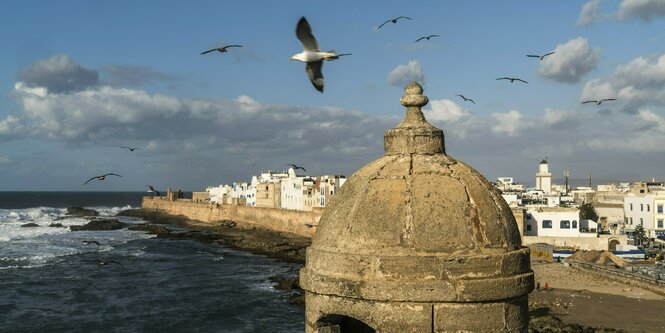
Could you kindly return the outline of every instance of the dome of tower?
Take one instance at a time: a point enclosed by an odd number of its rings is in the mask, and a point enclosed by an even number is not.
[[[328,297],[325,302],[318,294],[342,299],[375,302],[455,303],[515,300],[522,308],[523,298],[533,287],[533,274],[530,268],[528,249],[522,248],[517,224],[509,207],[494,187],[478,172],[466,164],[446,155],[443,132],[426,121],[420,108],[429,102],[420,85],[412,82],[405,90],[401,103],[407,107],[406,117],[394,128],[385,132],[385,155],[363,167],[351,176],[325,208],[311,245],[308,249],[306,265],[301,272],[301,284],[308,294],[308,307],[318,308],[321,313],[330,312]],[[362,318],[374,328],[385,324],[371,318]],[[352,311],[347,314],[356,318],[358,313]],[[519,319],[517,326],[524,325]]]

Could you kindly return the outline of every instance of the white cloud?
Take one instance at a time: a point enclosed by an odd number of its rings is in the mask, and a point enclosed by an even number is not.
[[[597,21],[600,16],[598,12],[598,7],[600,3],[600,0],[591,0],[583,5],[579,17],[577,21],[577,25],[583,25],[581,26],[589,25]]]
[[[619,6],[617,17],[621,20],[627,20],[637,18],[647,22],[659,17],[665,16],[665,1],[661,0],[623,0]]]
[[[555,53],[542,60],[539,74],[544,78],[560,82],[569,83],[576,83],[580,81],[581,77],[595,68],[600,58],[600,49],[591,49],[586,38],[578,37],[563,44],[559,44],[555,49]]]
[[[46,60],[38,61],[25,68],[18,73],[18,78],[28,87],[42,87],[47,89],[52,93],[58,93],[81,90],[97,85],[99,81],[99,76],[96,70],[83,67],[70,59],[67,55],[55,55]]]
[[[529,127],[530,123],[527,121],[523,120],[523,115],[519,111],[515,110],[510,111],[505,113],[494,113],[490,116],[497,122],[491,127],[492,132],[499,134],[503,134],[509,136],[517,136],[521,134],[522,130]]]
[[[599,78],[588,81],[584,87],[581,96],[581,100],[609,98],[618,98],[622,106],[622,111],[630,113],[637,113],[640,108],[647,105],[665,105],[665,54],[655,57],[650,58],[640,57],[634,59],[627,64],[620,65],[610,77],[606,78]]]
[[[543,120],[543,124],[548,127],[553,129],[562,130],[566,130],[575,129],[580,126],[587,117],[583,113],[576,111],[557,110],[553,109],[547,108],[544,113]]]
[[[461,107],[453,101],[446,99],[439,100],[430,100],[429,105],[431,106],[427,109],[423,110],[423,112],[428,120],[431,121],[457,122],[470,116],[470,112],[468,110]]]
[[[17,84],[13,95],[22,112],[0,119],[0,138],[41,140],[46,145],[64,145],[69,155],[63,158],[57,169],[66,177],[75,178],[82,173],[94,175],[102,167],[114,166],[113,170],[126,177],[121,180],[140,184],[155,181],[197,185],[198,189],[206,184],[244,179],[263,169],[280,170],[287,163],[304,163],[311,173],[353,171],[382,154],[384,131],[396,125],[400,119],[371,115],[336,107],[316,107],[270,104],[242,94],[234,99],[181,98],[132,89],[107,86],[102,83],[80,90],[72,90],[55,93],[42,87]],[[640,108],[633,114],[616,112],[609,116],[594,112],[551,109],[532,115],[513,110],[489,115],[477,115],[450,100],[434,100],[424,110],[427,119],[445,131],[447,153],[477,168],[490,178],[509,174],[518,176],[535,172],[529,161],[546,153],[572,166],[592,160],[601,161],[603,170],[613,170],[619,174],[637,168],[631,159],[640,153],[665,151],[665,120],[662,107]],[[620,67],[610,78],[593,80],[586,84],[597,93],[620,93],[647,94],[665,90],[660,58],[645,58]],[[22,166],[32,178],[50,172],[46,167],[39,169],[38,156],[26,163],[32,154],[13,157],[12,170]],[[662,154],[642,154],[638,166],[643,174],[653,174],[662,164]],[[125,144],[144,148],[130,160],[118,159],[113,153]],[[79,159],[89,164],[74,172],[69,172],[68,166],[85,150],[93,155]],[[656,99],[650,95],[649,104],[665,103]],[[98,151],[109,151],[108,160],[99,155]],[[125,164],[139,161],[130,168]]]
[[[11,135],[17,133],[19,133],[22,128],[22,125],[20,119],[14,116],[10,115],[4,119],[0,120],[0,135]]]
[[[15,124],[23,122],[25,137],[59,140],[77,144],[101,144],[118,146],[127,141],[139,143],[149,151],[164,152],[178,145],[185,149],[215,149],[223,147],[245,154],[260,154],[268,151],[300,153],[346,142],[351,146],[361,146],[376,141],[376,137],[365,135],[374,128],[378,134],[388,127],[389,119],[364,115],[358,112],[331,107],[307,107],[264,104],[244,95],[232,100],[180,99],[175,97],[149,93],[139,90],[103,86],[80,91],[42,96],[30,93],[24,86],[18,85],[14,93],[23,110],[21,118],[11,117],[0,122],[1,135]],[[334,146],[336,152],[345,153],[358,150],[345,150]]]
[[[646,122],[659,132],[665,133],[665,118],[649,110],[643,109],[638,112],[638,117],[645,122]]]
[[[421,64],[416,60],[411,60],[405,65],[399,65],[394,69],[390,72],[387,78],[387,83],[394,86],[402,87],[409,83],[413,82],[417,82],[423,84],[425,79]]]

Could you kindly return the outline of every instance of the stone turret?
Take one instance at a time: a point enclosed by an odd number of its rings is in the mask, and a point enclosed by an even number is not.
[[[406,87],[401,103],[407,107],[406,117],[400,124],[385,133],[385,155],[363,167],[351,176],[325,209],[307,255],[306,265],[301,271],[300,283],[306,292],[306,332],[401,332],[524,332],[528,323],[528,294],[533,288],[533,273],[530,266],[528,249],[521,246],[517,225],[509,207],[489,182],[474,169],[446,155],[443,132],[426,122],[420,108],[429,102],[416,82]]]

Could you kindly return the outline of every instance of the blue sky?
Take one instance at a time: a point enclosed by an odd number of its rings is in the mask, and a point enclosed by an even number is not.
[[[424,110],[431,123],[445,131],[447,153],[475,167],[489,179],[509,175],[524,183],[531,184],[539,161],[547,154],[556,178],[567,168],[573,178],[585,178],[590,171],[595,179],[665,179],[665,0],[597,0],[593,1],[367,1],[318,2],[314,1],[110,1],[11,1],[3,3],[0,22],[0,190],[144,190],[146,184],[192,190],[248,178],[262,170],[282,170],[288,162],[306,166],[312,174],[351,173],[382,154],[382,132],[396,125],[405,110],[398,102],[404,85],[411,80],[421,81],[431,102]],[[353,54],[324,64],[325,93],[318,93],[306,78],[304,64],[287,59],[303,49],[293,30],[301,15],[307,18],[322,49]],[[244,45],[225,54],[213,53],[202,56],[198,53],[227,43]],[[124,177],[81,185],[88,177],[114,172]],[[383,21],[401,15],[413,17],[375,30]],[[619,98],[598,106],[579,103],[585,99]],[[530,84],[494,80],[504,76],[520,77]],[[524,55],[557,52],[541,61]],[[441,37],[414,43],[418,37],[433,34]],[[462,94],[475,100],[477,104],[463,101],[454,94]],[[141,147],[133,154],[120,146]]]

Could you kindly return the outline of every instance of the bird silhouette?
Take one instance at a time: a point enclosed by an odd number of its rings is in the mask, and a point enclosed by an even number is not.
[[[608,99],[594,100],[590,100],[582,102],[582,104],[591,103],[596,103],[596,105],[601,105],[602,102],[607,101],[611,101],[618,100],[615,98],[606,98]]]
[[[82,240],[83,243],[87,245],[94,244],[98,246],[102,245],[98,242],[93,240]]]
[[[206,54],[214,51],[218,51],[221,53],[229,52],[227,50],[227,49],[233,47],[242,47],[242,45],[226,45],[226,46],[218,48],[215,48],[202,52],[201,55],[205,55]]]
[[[417,39],[414,43],[416,43],[424,39],[427,39],[428,40],[433,37],[440,37],[440,36],[436,34],[432,34],[428,36],[424,36]]]
[[[141,148],[137,148],[124,146],[119,148],[125,148],[131,151],[132,153],[134,150],[138,150]]]
[[[307,172],[305,168],[300,166],[298,166],[294,164],[286,164],[289,166],[295,170],[293,171],[300,169],[304,171],[305,172]]]
[[[302,44],[303,46],[303,52],[294,55],[288,60],[297,60],[306,63],[306,72],[315,89],[322,93],[324,86],[324,78],[322,72],[322,68],[323,60],[334,60],[339,58],[335,51],[321,52],[317,41],[313,35],[309,24],[305,17],[301,17],[296,28],[296,35]]]
[[[404,16],[400,16],[392,19],[390,19],[382,23],[377,29],[377,30],[379,29],[386,24],[390,22],[395,23],[400,19],[404,19],[413,20],[409,17]]]
[[[149,188],[148,192],[152,192],[156,194],[156,196],[161,196],[161,193],[159,191],[155,190],[153,186],[149,185],[145,185]]]
[[[524,83],[528,83],[527,81],[517,78],[506,77],[502,77],[500,78],[495,79],[498,80],[510,80],[511,83],[514,83],[514,81],[520,81]]]
[[[552,52],[542,55],[525,55],[528,57],[532,57],[537,58],[541,61],[545,59],[544,58],[550,55],[555,53],[556,52]]]
[[[107,173],[107,174],[99,176],[96,176],[92,177],[84,183],[83,184],[83,185],[87,185],[86,184],[94,179],[99,179],[97,180],[103,181],[107,176],[111,175],[121,177],[123,176],[117,174],[111,173]]]
[[[457,94],[455,95],[460,97],[465,101],[470,101],[474,104],[476,104],[475,101],[460,94]]]

